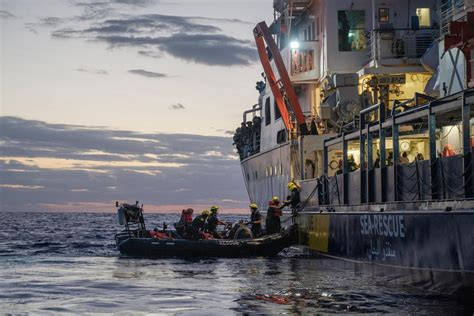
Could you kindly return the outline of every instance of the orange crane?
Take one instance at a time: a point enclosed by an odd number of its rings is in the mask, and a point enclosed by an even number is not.
[[[308,130],[305,118],[300,105],[295,91],[292,85],[279,50],[265,22],[259,22],[254,29],[254,35],[259,55],[268,83],[269,84],[282,117],[285,127],[290,131],[294,128],[290,118],[290,114],[287,107],[287,103],[290,109],[294,114],[302,135],[308,134]],[[270,60],[267,51],[267,47],[273,57],[280,78],[278,81],[271,67]]]

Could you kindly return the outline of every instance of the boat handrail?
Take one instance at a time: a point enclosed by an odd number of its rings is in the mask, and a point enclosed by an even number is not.
[[[252,109],[244,111],[243,114],[243,121],[241,122],[246,123],[247,121],[247,114],[259,111],[263,108],[257,103],[252,106]]]

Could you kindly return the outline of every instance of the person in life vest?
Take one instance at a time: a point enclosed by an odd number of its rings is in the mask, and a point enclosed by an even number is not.
[[[203,233],[206,226],[206,223],[209,217],[210,213],[208,210],[203,210],[202,213],[193,220],[190,229],[190,239],[196,240],[200,239],[201,233]]]
[[[279,198],[277,197],[273,197],[269,202],[269,206],[267,210],[266,225],[266,233],[269,234],[279,233],[281,229],[281,222],[280,218],[282,214],[282,210],[285,206],[285,204],[280,204]]]
[[[261,215],[258,209],[257,203],[253,203],[249,205],[251,212],[250,222],[251,226],[251,230],[254,238],[256,238],[262,235],[262,229],[261,225],[262,221]]]
[[[207,220],[206,231],[210,233],[216,238],[222,239],[223,237],[217,230],[218,225],[227,225],[227,223],[220,221],[217,216],[219,208],[220,207],[213,205],[215,206],[211,206],[209,219]]]
[[[290,192],[290,194],[287,198],[287,199],[284,203],[284,205],[290,205],[291,207],[293,217],[297,213],[297,209],[301,201],[300,196],[300,188],[296,182],[292,180],[288,184],[288,188]]]
[[[443,157],[449,157],[457,155],[452,145],[450,144],[446,144],[443,149],[442,156]]]
[[[180,220],[176,223],[174,225],[178,234],[187,239],[187,235],[190,234],[190,226],[191,228],[193,209],[191,208],[187,208],[189,209],[183,209],[182,212]]]

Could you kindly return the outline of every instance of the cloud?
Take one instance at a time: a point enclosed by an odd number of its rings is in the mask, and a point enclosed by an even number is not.
[[[71,1],[74,5],[79,6],[104,6],[117,4],[122,5],[135,6],[144,7],[149,6],[156,3],[158,1],[152,0],[114,0],[94,1],[73,0]]]
[[[179,103],[178,103],[171,105],[169,108],[172,110],[184,110],[186,108],[183,104]]]
[[[43,27],[53,28],[57,27],[64,22],[64,20],[60,18],[56,17],[43,17],[45,18],[40,18],[38,22],[33,23],[29,22],[24,24],[26,29],[30,32],[37,35],[39,33],[37,29]]]
[[[162,52],[156,51],[138,51],[138,55],[139,54],[146,57],[155,58],[163,58],[164,54]]]
[[[148,6],[155,3],[155,1],[149,0],[113,0],[109,2],[120,4],[130,5],[135,6]]]
[[[101,69],[92,69],[78,68],[74,71],[99,75],[106,75],[110,74],[105,70]]]
[[[49,123],[12,117],[0,117],[0,211],[9,210],[49,210],[70,205],[108,205],[112,206],[115,200],[143,201],[146,205],[209,205],[220,203],[225,208],[245,208],[248,198],[245,190],[239,163],[235,158],[231,137],[204,136],[188,134],[163,134],[143,133],[121,130],[110,130],[104,127],[93,127]]]
[[[23,190],[32,190],[44,188],[44,186],[36,185],[27,185],[9,184],[0,184],[0,188],[18,189]]]
[[[141,69],[131,69],[133,70],[128,70],[128,72],[134,74],[150,78],[161,78],[168,77],[166,74],[154,72],[149,71]]]
[[[155,14],[143,14],[141,15],[131,15],[105,19],[84,28],[79,28],[74,26],[64,27],[52,32],[53,37],[65,39],[70,38],[81,38],[106,43],[111,47],[128,47],[135,48],[140,55],[155,58],[161,58],[164,53],[179,59],[200,64],[223,66],[250,65],[256,61],[256,53],[253,42],[237,38],[223,34],[223,30],[216,26],[204,22],[214,20],[201,17],[191,17]]]
[[[0,19],[12,19],[16,18],[16,16],[8,11],[4,10],[0,10]]]
[[[52,17],[52,16],[50,17],[45,17],[40,19],[40,23],[39,24],[43,26],[54,27],[56,27],[62,23],[63,23],[63,19],[56,17]]]
[[[249,42],[224,35],[215,35],[211,34],[197,35],[176,34],[168,37],[146,37],[124,36],[98,36],[95,40],[105,42],[114,47],[126,46],[135,47],[154,47],[159,50],[163,51],[177,58],[198,63],[214,66],[216,65],[221,66],[248,65],[252,64],[255,60],[255,50],[251,47]]]
[[[35,27],[36,24],[32,23],[26,23],[25,25],[25,29],[32,33],[36,35],[40,34],[39,33]]]

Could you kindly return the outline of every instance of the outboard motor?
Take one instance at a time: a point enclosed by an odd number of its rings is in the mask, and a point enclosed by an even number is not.
[[[135,224],[137,229],[136,230],[139,236],[140,235],[146,234],[146,229],[143,216],[143,205],[139,206],[139,201],[136,201],[135,205],[127,204],[125,203],[121,204],[117,201],[116,203],[118,219],[119,224],[125,226],[127,232],[130,234],[130,224]]]

